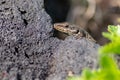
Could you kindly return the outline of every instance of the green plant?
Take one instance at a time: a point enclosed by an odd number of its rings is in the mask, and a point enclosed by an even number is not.
[[[103,35],[104,37],[108,38],[111,42],[107,44],[99,49],[99,69],[95,70],[86,69],[84,70],[83,71],[81,75],[82,76],[76,76],[68,77],[67,80],[120,80],[120,71],[116,62],[116,61],[113,56],[115,55],[113,54],[120,54],[120,40],[119,42],[120,38],[120,26],[109,25],[108,28],[108,32],[104,32]]]

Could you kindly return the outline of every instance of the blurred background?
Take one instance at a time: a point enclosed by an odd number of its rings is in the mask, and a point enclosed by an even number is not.
[[[107,30],[107,26],[110,25],[120,25],[120,0],[44,0],[45,9],[47,13],[51,16],[53,22],[52,23],[66,22],[70,22],[69,23],[78,25],[82,27],[89,32],[94,39],[101,45],[102,45],[108,42],[108,40],[102,37],[102,32],[108,31]],[[62,37],[62,34],[61,35]]]

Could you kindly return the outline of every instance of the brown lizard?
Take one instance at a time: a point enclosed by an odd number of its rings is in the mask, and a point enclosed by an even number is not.
[[[82,38],[83,37],[84,37],[94,42],[97,42],[91,37],[93,36],[89,35],[89,33],[80,27],[79,26],[70,24],[66,22],[62,22],[64,23],[55,23],[53,27],[55,27],[53,28],[68,35],[72,35],[76,37],[78,39]]]

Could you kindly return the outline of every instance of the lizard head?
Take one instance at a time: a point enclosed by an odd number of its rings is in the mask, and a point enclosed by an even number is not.
[[[65,33],[69,35],[76,34],[80,31],[79,30],[74,28],[75,27],[70,26],[70,24],[66,22],[62,23],[55,23],[54,25],[54,29],[55,29],[61,32]]]

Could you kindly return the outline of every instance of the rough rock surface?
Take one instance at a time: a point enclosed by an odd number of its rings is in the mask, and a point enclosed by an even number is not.
[[[53,55],[54,58],[52,63],[53,67],[51,69],[51,73],[48,78],[48,80],[65,80],[65,79],[67,76],[70,70],[71,71],[75,74],[78,75],[80,75],[80,74],[83,69],[83,68],[88,67],[92,69],[93,69],[97,68],[98,64],[97,66],[97,52],[96,52],[99,46],[99,45],[84,38],[82,39],[77,39],[77,40],[73,37],[69,36],[71,37],[69,37],[62,42],[61,43],[56,49],[55,53]]]
[[[62,41],[54,37],[53,36],[53,29],[51,23],[51,19],[44,9],[43,0],[0,0],[0,80],[46,80],[46,76],[50,80],[54,80],[50,77],[53,67],[56,67],[55,73],[60,77],[62,77],[65,75],[61,73],[66,71],[63,71],[67,69],[67,65],[69,69],[69,65],[73,63],[72,62],[68,62],[68,58],[72,59],[76,59],[78,61],[73,61],[75,66],[70,66],[74,69],[73,70],[77,67],[76,65],[80,66],[79,65],[84,64],[85,66],[89,63],[91,63],[88,65],[91,66],[97,62],[91,64],[92,60],[94,62],[94,58],[91,58],[94,53],[96,53],[97,49],[97,45],[94,43],[92,43],[83,39],[81,40],[76,40],[73,38],[67,39],[64,41]],[[84,56],[85,60],[83,64],[82,60],[81,57],[77,57],[81,55],[82,55]],[[55,61],[55,59],[58,63],[53,64],[51,63]],[[61,61],[65,61],[62,63],[65,66],[61,66],[61,62]],[[82,68],[82,65],[81,68],[79,67],[76,69],[80,68],[80,72]],[[60,72],[61,76],[57,74]],[[90,61],[86,61],[90,59],[92,59]],[[83,55],[82,52],[86,53]],[[69,54],[66,53],[67,50]],[[93,45],[94,46],[96,47],[94,49]],[[61,58],[60,59],[60,55],[61,53]],[[78,63],[82,63],[78,65]],[[66,58],[62,58],[62,57],[64,57]],[[80,44],[77,43],[82,43]]]
[[[55,38],[49,37],[52,36],[53,29],[51,23],[51,18],[46,13],[43,7],[43,0],[0,0],[0,68],[1,76],[4,72],[5,73],[8,79],[11,80],[34,80],[37,78],[39,78],[41,80],[45,80],[45,76],[47,76],[49,68],[50,68],[48,64],[50,57],[52,53],[52,50],[50,46],[53,45],[57,45],[57,41]],[[0,78],[0,80],[2,80],[2,78]]]

